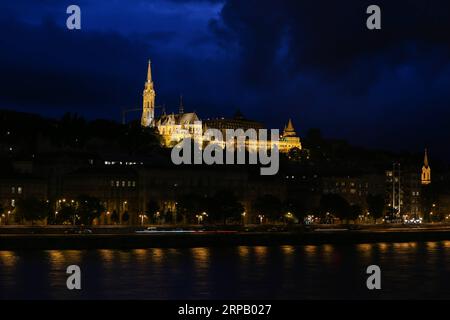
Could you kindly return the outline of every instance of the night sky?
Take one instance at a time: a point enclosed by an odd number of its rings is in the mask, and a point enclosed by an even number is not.
[[[184,96],[185,110],[195,110],[201,118],[233,115],[238,108],[248,117],[264,122],[267,126],[282,128],[290,116],[301,135],[314,126],[320,128],[326,137],[343,138],[357,145],[418,152],[428,145],[431,158],[435,155],[449,156],[448,143],[450,136],[450,6],[449,0],[391,1],[210,0],[101,0],[97,1],[19,0],[0,3],[0,72],[0,108],[38,113],[47,116],[58,117],[69,111],[78,113],[90,119],[98,117],[121,120],[121,108],[140,107],[148,58],[152,60],[157,104],[166,104],[167,111],[176,111],[180,94]],[[371,4],[380,5],[382,12],[382,30],[371,31],[366,28],[366,7]],[[82,29],[73,31],[66,29],[66,7],[71,4],[80,5],[82,13]]]

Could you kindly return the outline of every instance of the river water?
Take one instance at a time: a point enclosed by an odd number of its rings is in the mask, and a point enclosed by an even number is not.
[[[341,299],[450,298],[450,241],[435,242],[385,243],[350,245],[320,245],[257,247],[246,246],[179,249],[161,248],[126,250],[59,250],[37,251],[0,251],[0,299]],[[366,267],[373,264],[381,268],[381,290],[369,291],[366,286]],[[74,264],[81,268],[81,290],[68,290],[66,286],[66,267]]]

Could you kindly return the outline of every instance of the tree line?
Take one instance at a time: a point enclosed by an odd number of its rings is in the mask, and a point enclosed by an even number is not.
[[[334,194],[323,195],[317,208],[309,211],[302,199],[283,201],[272,194],[265,194],[258,197],[251,202],[252,211],[254,215],[254,222],[261,223],[302,223],[307,216],[313,212],[320,223],[332,223],[338,220],[342,222],[355,221],[365,214],[370,213],[370,219],[380,219],[384,213],[384,197],[377,195],[369,195],[366,200],[367,204],[367,212],[364,212],[360,205],[350,204],[341,196]],[[194,224],[240,224],[244,222],[246,214],[244,206],[238,197],[232,191],[224,190],[210,196],[192,193],[179,196],[176,200],[176,212],[164,212],[157,201],[151,200],[146,203],[146,210],[139,216],[145,218],[145,223],[157,224],[161,223]],[[86,195],[80,195],[76,199],[68,201],[48,201],[30,197],[18,199],[15,207],[12,211],[14,221],[6,221],[20,223],[41,221],[45,220],[49,224],[92,225],[95,219],[100,217],[104,213],[108,214],[109,222],[113,224],[126,223],[130,220],[129,212],[124,212],[120,218],[117,211],[107,212],[103,203],[100,199]],[[0,206],[0,215],[6,210]]]

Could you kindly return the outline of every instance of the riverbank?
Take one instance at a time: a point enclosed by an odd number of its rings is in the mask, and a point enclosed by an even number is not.
[[[254,246],[290,245],[313,244],[341,244],[387,242],[435,241],[450,240],[450,230],[446,228],[440,229],[406,229],[385,229],[371,230],[321,229],[313,231],[297,232],[238,232],[234,231],[218,232],[163,233],[158,232],[143,234],[132,233],[126,234],[0,234],[0,250],[59,249],[129,249],[158,247],[163,248],[234,246],[239,245]]]

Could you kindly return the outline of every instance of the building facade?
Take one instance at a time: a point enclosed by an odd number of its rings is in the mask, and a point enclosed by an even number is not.
[[[217,142],[221,147],[225,147],[226,129],[236,130],[241,129],[248,135],[256,131],[256,135],[252,135],[250,139],[246,138],[245,145],[246,149],[253,151],[258,150],[261,148],[270,149],[277,147],[279,152],[286,153],[295,148],[302,149],[299,136],[297,136],[290,118],[284,129],[283,133],[277,137],[279,141],[272,141],[269,136],[261,138],[259,134],[261,129],[265,129],[263,125],[256,121],[245,119],[239,111],[233,118],[228,119],[222,118],[202,121],[195,112],[191,112],[185,113],[183,105],[181,100],[178,114],[173,113],[169,114],[163,113],[159,118],[155,118],[155,93],[151,71],[151,64],[149,60],[147,75],[147,79],[145,83],[143,95],[143,105],[141,123],[142,127],[156,127],[162,138],[163,146],[171,148],[184,139],[190,138],[197,142],[202,147],[213,142],[211,137],[205,134],[210,129],[216,129],[220,131],[222,135],[222,141]]]

